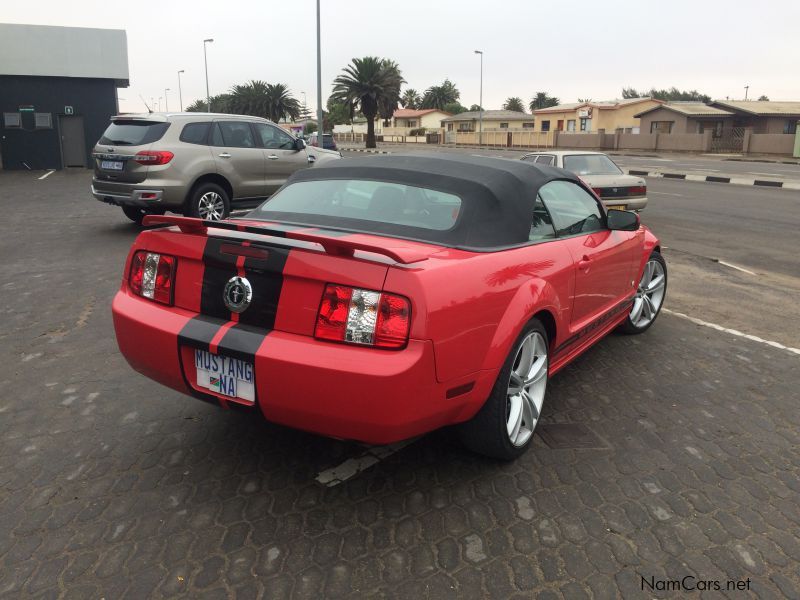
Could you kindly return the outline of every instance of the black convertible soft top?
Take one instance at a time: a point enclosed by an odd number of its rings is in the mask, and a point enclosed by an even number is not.
[[[447,246],[483,251],[518,245],[528,242],[534,204],[539,188],[549,181],[560,180],[580,181],[575,175],[561,169],[516,160],[450,154],[446,155],[384,155],[342,159],[296,172],[287,182],[287,186],[295,182],[337,179],[360,179],[390,182],[433,189],[461,197],[462,211],[455,225],[449,230],[423,230],[382,223],[371,223],[368,232],[431,242]],[[353,230],[350,225],[327,218],[317,225]]]

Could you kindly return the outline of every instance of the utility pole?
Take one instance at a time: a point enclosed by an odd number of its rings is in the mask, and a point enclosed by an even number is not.
[[[204,40],[204,51],[205,73],[206,78],[207,98],[207,112],[211,113],[210,97],[208,76],[207,57],[207,53],[206,49],[207,47],[207,43],[213,43],[213,38],[209,38]]]
[[[180,70],[177,72],[178,74],[179,97],[180,111],[183,112],[182,100],[181,79],[181,74],[184,73],[184,70]]]
[[[480,54],[480,83],[479,106],[479,137],[478,139],[479,145],[482,145],[482,118],[483,114],[482,97],[483,62],[483,51],[479,50],[474,50],[475,54]]]
[[[318,128],[320,139],[321,140],[324,133],[323,128],[322,92],[321,65],[321,36],[320,13],[320,0],[316,0],[316,9],[317,41],[317,114]]]
[[[751,86],[747,85],[745,87],[745,101],[747,101],[748,97],[749,87]]]
[[[165,112],[169,112],[168,105],[168,93],[170,90],[170,88],[165,88],[164,92],[165,106]]]

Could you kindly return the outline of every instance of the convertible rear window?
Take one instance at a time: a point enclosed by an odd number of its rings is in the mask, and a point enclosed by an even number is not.
[[[351,179],[300,181],[287,185],[247,217],[252,218],[290,221],[314,225],[346,227],[358,223],[357,229],[369,231],[369,222],[382,224],[380,230],[385,231],[386,225],[407,228],[444,231],[454,227],[461,210],[462,200],[456,195],[432,189],[382,181]]]
[[[136,146],[150,144],[160,139],[169,127],[169,123],[165,122],[152,122],[136,120],[116,120],[111,123],[105,131],[99,141],[100,144],[108,145],[127,146]]]

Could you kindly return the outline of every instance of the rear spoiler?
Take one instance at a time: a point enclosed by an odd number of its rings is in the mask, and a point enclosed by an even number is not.
[[[361,236],[357,233],[344,237],[328,237],[323,230],[311,227],[294,230],[287,230],[273,227],[240,223],[232,221],[208,221],[197,218],[161,215],[146,215],[143,220],[143,225],[167,225],[178,226],[181,231],[186,233],[207,235],[208,229],[218,229],[278,237],[320,244],[328,254],[342,256],[353,256],[355,249],[382,255],[402,264],[410,264],[428,259],[428,252],[405,247],[392,248],[354,239]]]

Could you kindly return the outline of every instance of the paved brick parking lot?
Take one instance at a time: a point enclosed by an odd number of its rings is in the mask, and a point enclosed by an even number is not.
[[[109,303],[118,285],[124,257],[137,230],[118,211],[90,200],[87,173],[70,171],[40,181],[28,173],[0,174],[5,221],[0,242],[0,358],[5,366],[0,383],[0,597],[122,598],[126,597],[281,598],[285,597],[552,598],[678,597],[678,592],[642,590],[641,580],[749,580],[750,591],[724,593],[727,597],[800,598],[800,418],[797,373],[800,358],[790,353],[695,325],[666,313],[644,337],[611,336],[552,381],[541,432],[530,452],[514,464],[497,463],[466,453],[447,430],[424,436],[342,484],[328,488],[315,480],[319,473],[365,451],[360,445],[324,439],[225,412],[160,387],[133,372],[115,350]]]

